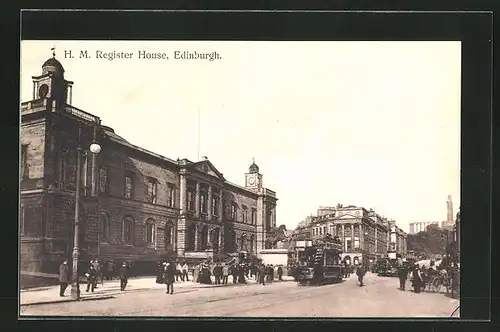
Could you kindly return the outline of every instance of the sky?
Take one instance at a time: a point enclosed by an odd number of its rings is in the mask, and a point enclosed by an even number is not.
[[[41,74],[41,66],[52,54],[50,49],[55,45],[57,58],[65,68],[65,78],[74,82],[72,105],[101,117],[102,122],[131,143],[172,159],[185,158],[195,161],[205,155],[229,181],[243,186],[246,173],[254,157],[262,173],[264,186],[278,193],[277,224],[293,228],[308,215],[315,215],[318,206],[353,205],[372,208],[381,215],[394,220],[406,232],[410,221],[446,221],[446,199],[451,194],[456,214],[460,203],[460,110],[461,42],[301,42],[165,41],[140,42],[124,41],[22,41],[21,46],[21,100],[32,100],[32,76]],[[217,52],[221,59],[175,59],[175,51],[206,53]],[[132,52],[130,59],[97,58],[98,52]],[[169,59],[138,59],[138,52],[164,53]],[[86,49],[89,58],[79,56]],[[198,127],[200,123],[200,138],[198,146]],[[73,58],[64,56],[70,50]]]

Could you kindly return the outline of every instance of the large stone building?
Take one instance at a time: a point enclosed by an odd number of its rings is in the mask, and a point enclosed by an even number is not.
[[[21,148],[20,173],[21,181],[20,214],[21,270],[54,272],[62,259],[71,257],[74,242],[76,187],[80,182],[79,227],[80,250],[82,259],[96,257],[155,262],[164,257],[206,257],[208,252],[224,253],[242,250],[257,253],[265,247],[266,232],[276,225],[276,193],[263,187],[263,178],[258,166],[253,162],[245,176],[245,185],[241,186],[227,181],[219,170],[206,158],[200,161],[173,160],[133,145],[108,127],[101,124],[100,118],[70,105],[73,82],[64,79],[64,68],[55,58],[51,58],[42,65],[42,75],[33,77],[33,100],[21,104]],[[95,142],[102,148],[98,154],[89,151],[89,146]],[[76,174],[79,160],[82,173]]]
[[[344,251],[341,257],[349,263],[354,264],[360,263],[364,260],[372,261],[385,256],[390,252],[405,254],[407,250],[406,243],[406,233],[396,226],[395,222],[382,217],[372,210],[368,210],[364,208],[351,205],[346,207],[339,204],[335,207],[319,207],[317,211],[317,216],[310,218],[301,224],[295,233],[306,234],[310,233],[312,239],[322,237],[328,234],[339,237],[343,244]]]

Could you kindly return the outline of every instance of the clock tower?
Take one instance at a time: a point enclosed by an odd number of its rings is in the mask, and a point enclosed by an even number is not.
[[[53,48],[52,57],[45,61],[42,67],[42,75],[32,77],[33,81],[33,100],[40,100],[47,104],[49,107],[58,109],[65,106],[67,104],[71,104],[71,91],[73,83],[64,79],[64,69],[60,62],[55,57],[55,48]]]
[[[245,187],[248,189],[257,191],[262,188],[262,176],[259,172],[259,167],[256,165],[254,159],[252,164],[249,168],[249,172],[245,174]]]

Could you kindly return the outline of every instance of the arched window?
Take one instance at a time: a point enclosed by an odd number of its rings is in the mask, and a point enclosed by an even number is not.
[[[109,241],[109,219],[108,215],[104,212],[101,212],[99,216],[100,223],[99,224],[99,237],[100,235],[99,241],[104,243],[108,243]]]
[[[126,244],[133,244],[134,234],[134,219],[130,216],[125,216],[123,222],[123,242]]]
[[[149,245],[154,245],[155,241],[155,220],[151,218],[150,218],[146,220],[146,243]]]

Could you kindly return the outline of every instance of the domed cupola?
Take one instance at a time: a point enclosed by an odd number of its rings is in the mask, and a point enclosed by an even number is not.
[[[52,53],[52,57],[43,63],[42,68],[42,75],[48,74],[49,73],[53,73],[60,76],[64,76],[64,71],[65,71],[62,65],[55,57],[55,46],[51,49]]]
[[[254,174],[259,173],[259,167],[256,165],[254,159],[253,162],[250,166],[249,168],[249,172],[250,174]]]
[[[51,59],[50,57],[47,61],[46,60],[42,66],[42,74],[45,74],[52,73],[63,76],[65,71],[61,63],[53,56]]]

